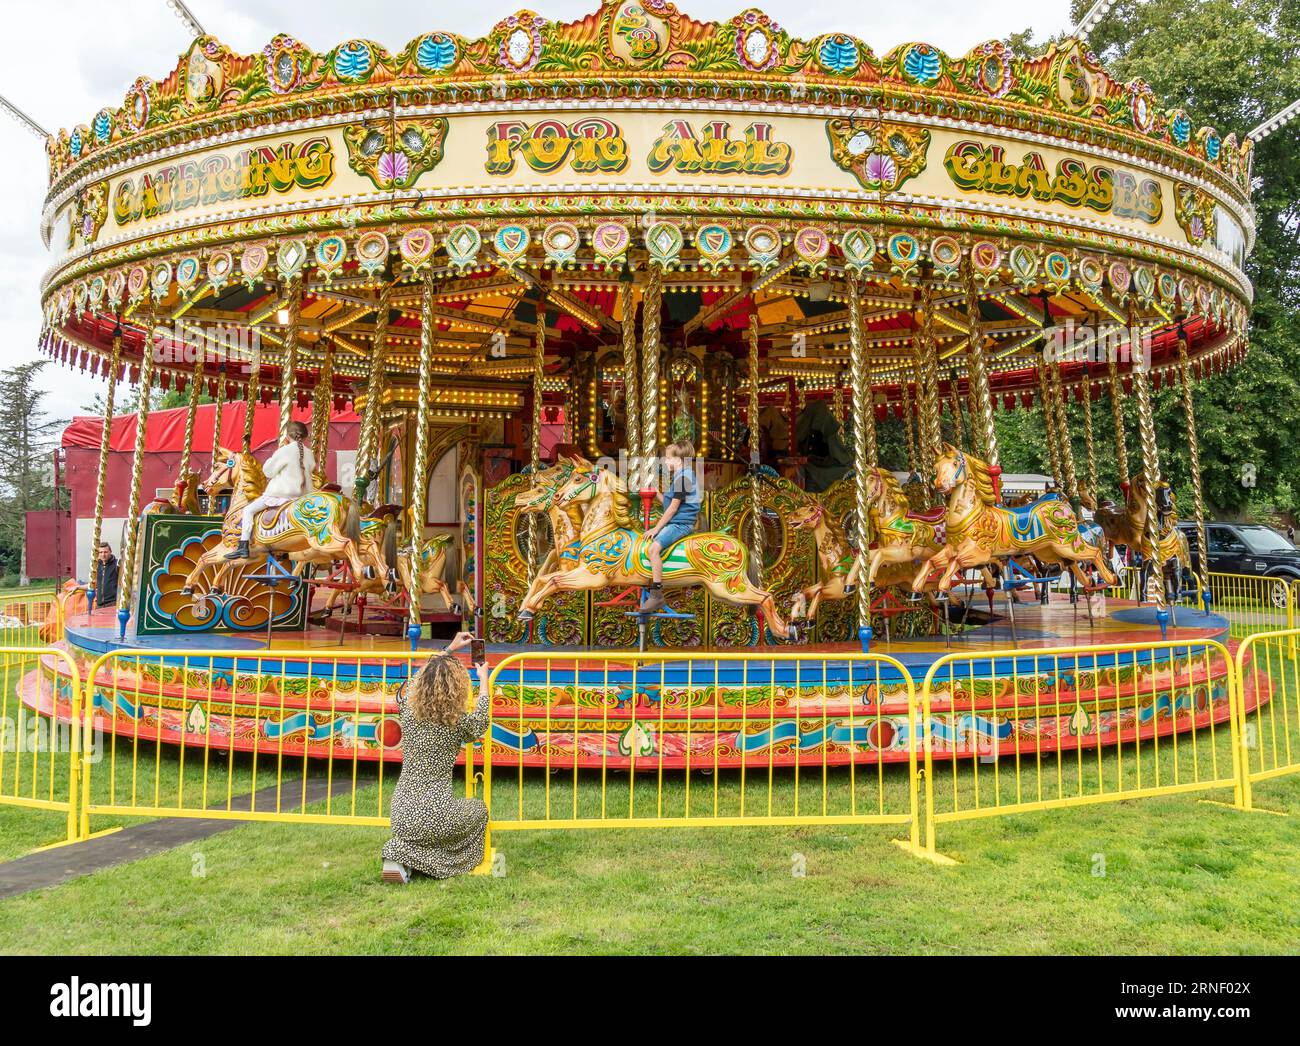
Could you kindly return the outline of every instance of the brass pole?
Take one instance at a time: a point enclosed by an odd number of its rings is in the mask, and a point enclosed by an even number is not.
[[[1198,441],[1187,340],[1185,332],[1180,326],[1177,344],[1183,403],[1189,450],[1194,517],[1196,526],[1198,550],[1207,549],[1203,493]],[[1208,557],[1202,550],[1199,555],[1199,573],[1203,592],[1210,592],[1208,576]]]
[[[1074,502],[1079,498],[1073,451],[1067,408],[1058,363],[1048,364],[1053,406],[1057,420],[1057,434],[1065,495]]]
[[[295,387],[299,345],[299,329],[302,295],[301,280],[295,277],[285,291],[288,303],[289,319],[281,368],[281,382],[279,402],[279,445],[286,445],[289,441],[288,430],[295,401]]]
[[[88,614],[92,609],[97,574],[98,550],[102,540],[102,526],[110,446],[111,426],[113,418],[116,384],[121,363],[121,350],[122,336],[119,329],[114,336],[104,408],[102,436],[96,492],[95,515],[92,533],[90,583],[88,597]]]
[[[1108,352],[1109,391],[1113,415],[1118,476],[1121,487],[1126,491],[1130,483],[1130,473],[1126,443],[1126,434],[1124,420],[1124,394],[1118,371],[1118,365],[1114,349]]]
[[[868,554],[868,522],[869,518],[868,471],[874,466],[869,445],[868,430],[874,438],[874,410],[871,400],[871,380],[862,330],[862,308],[857,275],[849,276],[851,355],[853,390],[852,403],[853,417],[855,488],[855,507],[857,523],[858,555],[864,561]],[[857,615],[859,628],[869,627],[871,599],[869,586],[862,582],[860,573],[857,589]]]
[[[635,315],[636,306],[632,283],[628,281],[620,286],[619,299],[624,370],[624,393],[625,437],[628,477],[637,475],[642,451],[640,429],[640,393],[638,387],[638,372]]]
[[[530,463],[531,475],[535,477],[541,470],[541,450],[540,446],[544,387],[544,367],[546,347],[545,302],[544,297],[537,305],[537,321],[533,361],[531,400]],[[535,579],[543,558],[541,552],[542,531],[540,513],[529,513],[529,584]]]
[[[759,400],[760,367],[759,356],[759,318],[755,307],[751,312],[748,333],[748,365],[749,369],[748,418],[750,462],[751,524],[751,537],[753,561],[759,587],[763,586],[764,564],[764,534],[761,491],[758,467],[760,463]]]
[[[642,409],[640,429],[640,442],[642,462],[640,485],[643,491],[652,490],[655,482],[655,461],[658,455],[660,360],[660,346],[662,299],[662,269],[653,265],[648,271],[645,295],[642,307],[642,376],[641,385]]]
[[[316,461],[318,470],[322,477],[328,475],[325,463],[328,452],[330,429],[330,422],[333,406],[333,374],[334,344],[332,339],[327,339],[324,345],[324,351],[313,396],[312,411],[312,437],[313,455]]]
[[[1060,452],[1057,436],[1056,413],[1053,405],[1046,361],[1040,358],[1036,366],[1039,388],[1039,398],[1045,427],[1050,467],[1053,479],[1059,489],[1064,489]]]
[[[901,396],[909,474],[917,474],[917,455],[913,432],[913,413],[911,389],[911,383],[905,375],[900,374]]]
[[[430,439],[428,410],[432,392],[433,370],[434,314],[434,290],[432,274],[426,273],[423,284],[418,396],[415,409],[416,443],[411,498],[411,548],[413,556],[422,542],[427,509],[428,472]],[[421,594],[417,569],[411,569],[408,585],[409,619],[408,636],[414,649],[421,632]],[[377,352],[381,341],[376,339]]]
[[[973,273],[969,271],[966,284],[967,300],[967,314],[970,331],[967,352],[967,370],[971,388],[973,408],[971,426],[980,432],[979,442],[987,462],[995,470],[994,475],[1000,475],[1000,462],[993,403],[986,359],[977,285]]]
[[[117,606],[120,636],[124,636],[127,621],[130,615],[130,602],[134,585],[140,506],[140,491],[154,359],[155,311],[151,307],[143,345],[134,450],[133,454],[131,484],[125,531],[122,566],[119,580]]]
[[[356,498],[363,501],[368,491],[368,484],[362,490],[361,483],[377,465],[380,454],[380,434],[384,379],[385,348],[394,282],[389,282],[384,285],[378,300],[374,335],[367,383],[366,398],[358,440],[355,471],[357,481]]]
[[[1139,430],[1143,461],[1143,475],[1148,494],[1152,501],[1146,516],[1145,537],[1151,551],[1151,570],[1149,586],[1153,593],[1158,612],[1165,610],[1165,600],[1158,514],[1155,509],[1154,499],[1161,476],[1148,369],[1150,361],[1144,355],[1144,348],[1138,343],[1131,346],[1132,367],[1131,371],[1138,407]],[[1131,318],[1130,331],[1136,326]]]
[[[246,410],[242,440],[242,451],[247,452],[251,451],[252,438],[255,409],[260,400],[261,358],[260,340],[254,347],[251,364],[251,372],[246,387]]]
[[[936,343],[934,337],[933,290],[928,282],[921,286],[919,305],[920,316],[914,343],[914,351],[920,363],[921,379],[917,392],[920,408],[920,430],[922,437],[919,441],[918,455],[926,477],[933,475],[935,461],[940,456],[942,445],[939,399],[939,378]]]
[[[1091,397],[1092,385],[1087,365],[1085,363],[1083,395],[1083,421],[1086,451],[1087,482],[1089,498],[1095,508],[1098,502],[1098,479]]]
[[[199,347],[190,380],[189,394],[181,457],[178,466],[178,478],[184,479],[189,475],[197,412],[201,396],[205,366],[204,356],[206,349],[205,345]]]
[[[227,385],[225,363],[218,366],[215,400],[212,457],[212,466],[214,470],[221,456],[221,432],[224,408],[227,392]]]

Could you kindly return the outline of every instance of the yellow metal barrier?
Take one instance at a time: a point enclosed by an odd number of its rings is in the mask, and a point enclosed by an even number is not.
[[[513,739],[512,767],[494,772],[492,759],[500,741],[484,746],[484,798],[490,809],[490,830],[630,828],[838,823],[905,825],[912,847],[919,842],[915,685],[903,664],[875,654],[757,653],[702,653],[518,654],[499,663],[489,679],[493,694],[491,739]]]
[[[35,648],[62,637],[62,607],[56,593],[52,589],[6,596],[0,599],[0,648]],[[47,626],[47,621],[56,622],[56,632],[51,632]],[[44,627],[47,634],[41,634]]]
[[[1253,807],[1252,784],[1300,772],[1300,664],[1297,660],[1297,640],[1300,630],[1290,629],[1251,635],[1240,644],[1235,655],[1239,715],[1241,719],[1241,773],[1242,805],[1248,809]]]
[[[933,663],[921,688],[927,852],[934,852],[938,824],[1026,811],[1236,786],[1238,722],[1230,657],[1222,644],[1206,641],[950,654]]]
[[[82,689],[78,667],[65,652],[50,648],[0,648],[0,804],[65,813],[67,840],[73,840],[78,834],[77,804],[82,763],[81,741]]]
[[[1231,637],[1242,638],[1255,633],[1296,627],[1296,597],[1295,584],[1290,578],[1265,576],[1210,573],[1209,578],[1211,597],[1211,611],[1227,619]]]
[[[84,832],[92,816],[175,816],[326,824],[387,825],[387,801],[399,769],[394,761],[401,734],[395,699],[397,689],[429,655],[394,653],[332,654],[314,650],[198,654],[180,649],[115,651],[98,658],[86,678],[86,735],[99,731],[100,759],[83,774],[81,806]],[[472,764],[466,776],[472,786]]]

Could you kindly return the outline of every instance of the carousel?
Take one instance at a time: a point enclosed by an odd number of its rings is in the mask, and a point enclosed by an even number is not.
[[[138,449],[158,390],[182,390],[191,409],[173,498],[150,502],[136,458],[116,609],[68,615],[63,644],[87,666],[106,650],[138,650],[131,700],[97,690],[94,710],[109,731],[181,745],[196,728],[229,749],[400,760],[394,673],[375,652],[430,647],[461,626],[487,639],[491,663],[518,652],[571,653],[568,666],[518,664],[498,677],[495,763],[603,765],[656,751],[665,765],[732,765],[741,753],[767,750],[778,765],[814,750],[831,763],[905,760],[912,730],[902,673],[875,665],[870,685],[835,653],[882,651],[918,680],[945,651],[974,651],[972,688],[996,696],[1024,666],[997,651],[1093,644],[1091,686],[1104,695],[1081,721],[1027,706],[952,717],[935,745],[965,755],[981,733],[1044,750],[1066,734],[1098,745],[1227,719],[1228,680],[1207,670],[1183,705],[1167,698],[1201,639],[1227,640],[1227,622],[1204,605],[1176,524],[1180,504],[1205,535],[1191,386],[1241,358],[1252,287],[1241,269],[1253,241],[1250,145],[1169,107],[1142,81],[1117,82],[1078,39],[1026,58],[994,40],[957,57],[917,42],[881,54],[844,32],[797,40],[757,9],[720,23],[697,22],[665,0],[612,0],[570,24],[521,10],[478,39],[431,31],[396,52],[359,38],[320,52],[284,34],[250,56],[200,37],[164,79],[138,78],[122,103],[50,139],[42,351],[105,379],[106,425],[124,382],[139,388]],[[243,508],[268,482],[243,435],[221,426],[222,405],[279,403],[282,442],[293,419],[310,424],[316,489],[257,520],[249,558],[231,561]],[[697,531],[664,552],[665,608],[639,612],[650,569],[645,533],[661,512],[659,454],[667,442],[690,444],[701,500]],[[1053,486],[1035,498],[1004,485],[995,422],[1002,410],[1042,413]],[[1161,385],[1182,390],[1192,487],[1175,492],[1162,477],[1151,399]],[[351,405],[363,418],[355,463],[327,478],[330,409]],[[799,714],[813,697],[819,718],[869,708],[871,728],[806,730]],[[1118,544],[1142,556],[1144,580],[1121,599],[1110,549]],[[190,452],[202,399],[218,404],[211,461]],[[634,649],[719,656],[657,662],[653,676],[609,656]],[[1115,441],[1120,485],[1100,488],[1095,443]],[[302,651],[347,655],[317,679]],[[769,656],[793,649],[823,653],[816,669]],[[630,730],[646,707],[665,725],[656,734]],[[1057,687],[1084,686],[1081,662]],[[1184,648],[1115,649],[1165,639]]]

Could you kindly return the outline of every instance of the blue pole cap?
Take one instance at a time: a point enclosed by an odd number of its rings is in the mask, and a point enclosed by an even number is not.
[[[413,622],[408,627],[407,632],[407,636],[410,642],[410,648],[413,653],[417,650],[418,642],[420,638],[422,629],[420,624]]]
[[[1210,609],[1213,602],[1213,594],[1209,588],[1202,589],[1201,597],[1204,607],[1204,611],[1207,615],[1211,612]]]
[[[1171,618],[1171,611],[1166,607],[1157,609],[1156,613],[1156,617],[1161,629],[1162,636],[1162,640],[1167,639],[1168,628]]]
[[[119,639],[124,639],[127,625],[130,618],[130,612],[128,608],[122,607],[117,612],[117,616],[119,624]]]
[[[858,635],[863,653],[869,653],[871,641],[874,634],[873,630],[869,625],[859,626]]]

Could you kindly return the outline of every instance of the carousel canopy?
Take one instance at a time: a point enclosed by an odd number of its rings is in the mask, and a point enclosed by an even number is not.
[[[522,10],[476,40],[430,31],[394,54],[366,39],[318,52],[283,34],[252,56],[201,37],[163,80],[137,79],[123,103],[49,139],[50,187],[41,226],[53,260],[43,285],[47,351],[101,372],[119,333],[123,367],[139,366],[146,328],[157,329],[156,378],[164,385],[192,378],[197,354],[210,386],[279,385],[289,364],[303,405],[329,357],[335,401],[363,398],[374,353],[382,360],[384,400],[396,409],[415,401],[423,331],[431,344],[435,420],[506,417],[521,411],[540,332],[549,391],[580,387],[621,366],[622,332],[653,274],[663,287],[662,345],[708,377],[731,385],[756,313],[764,381],[801,380],[811,390],[847,384],[849,296],[859,296],[876,403],[898,402],[913,373],[912,343],[922,333],[936,342],[942,380],[964,390],[966,349],[977,328],[994,396],[1012,403],[1035,395],[1033,366],[1049,332],[1115,325],[1153,336],[1155,370],[1175,365],[1174,339],[1185,334],[1195,367],[1222,366],[1240,353],[1251,287],[1241,268],[1255,236],[1249,195],[1252,146],[1161,103],[1143,81],[1117,82],[1079,39],[1024,58],[994,40],[954,57],[924,43],[906,43],[883,55],[834,28],[811,40],[796,39],[756,9],[719,24],[695,21],[664,0],[608,0],[588,17],[565,24]],[[1062,379],[1078,393],[1100,378],[1080,357],[1063,358]]]

